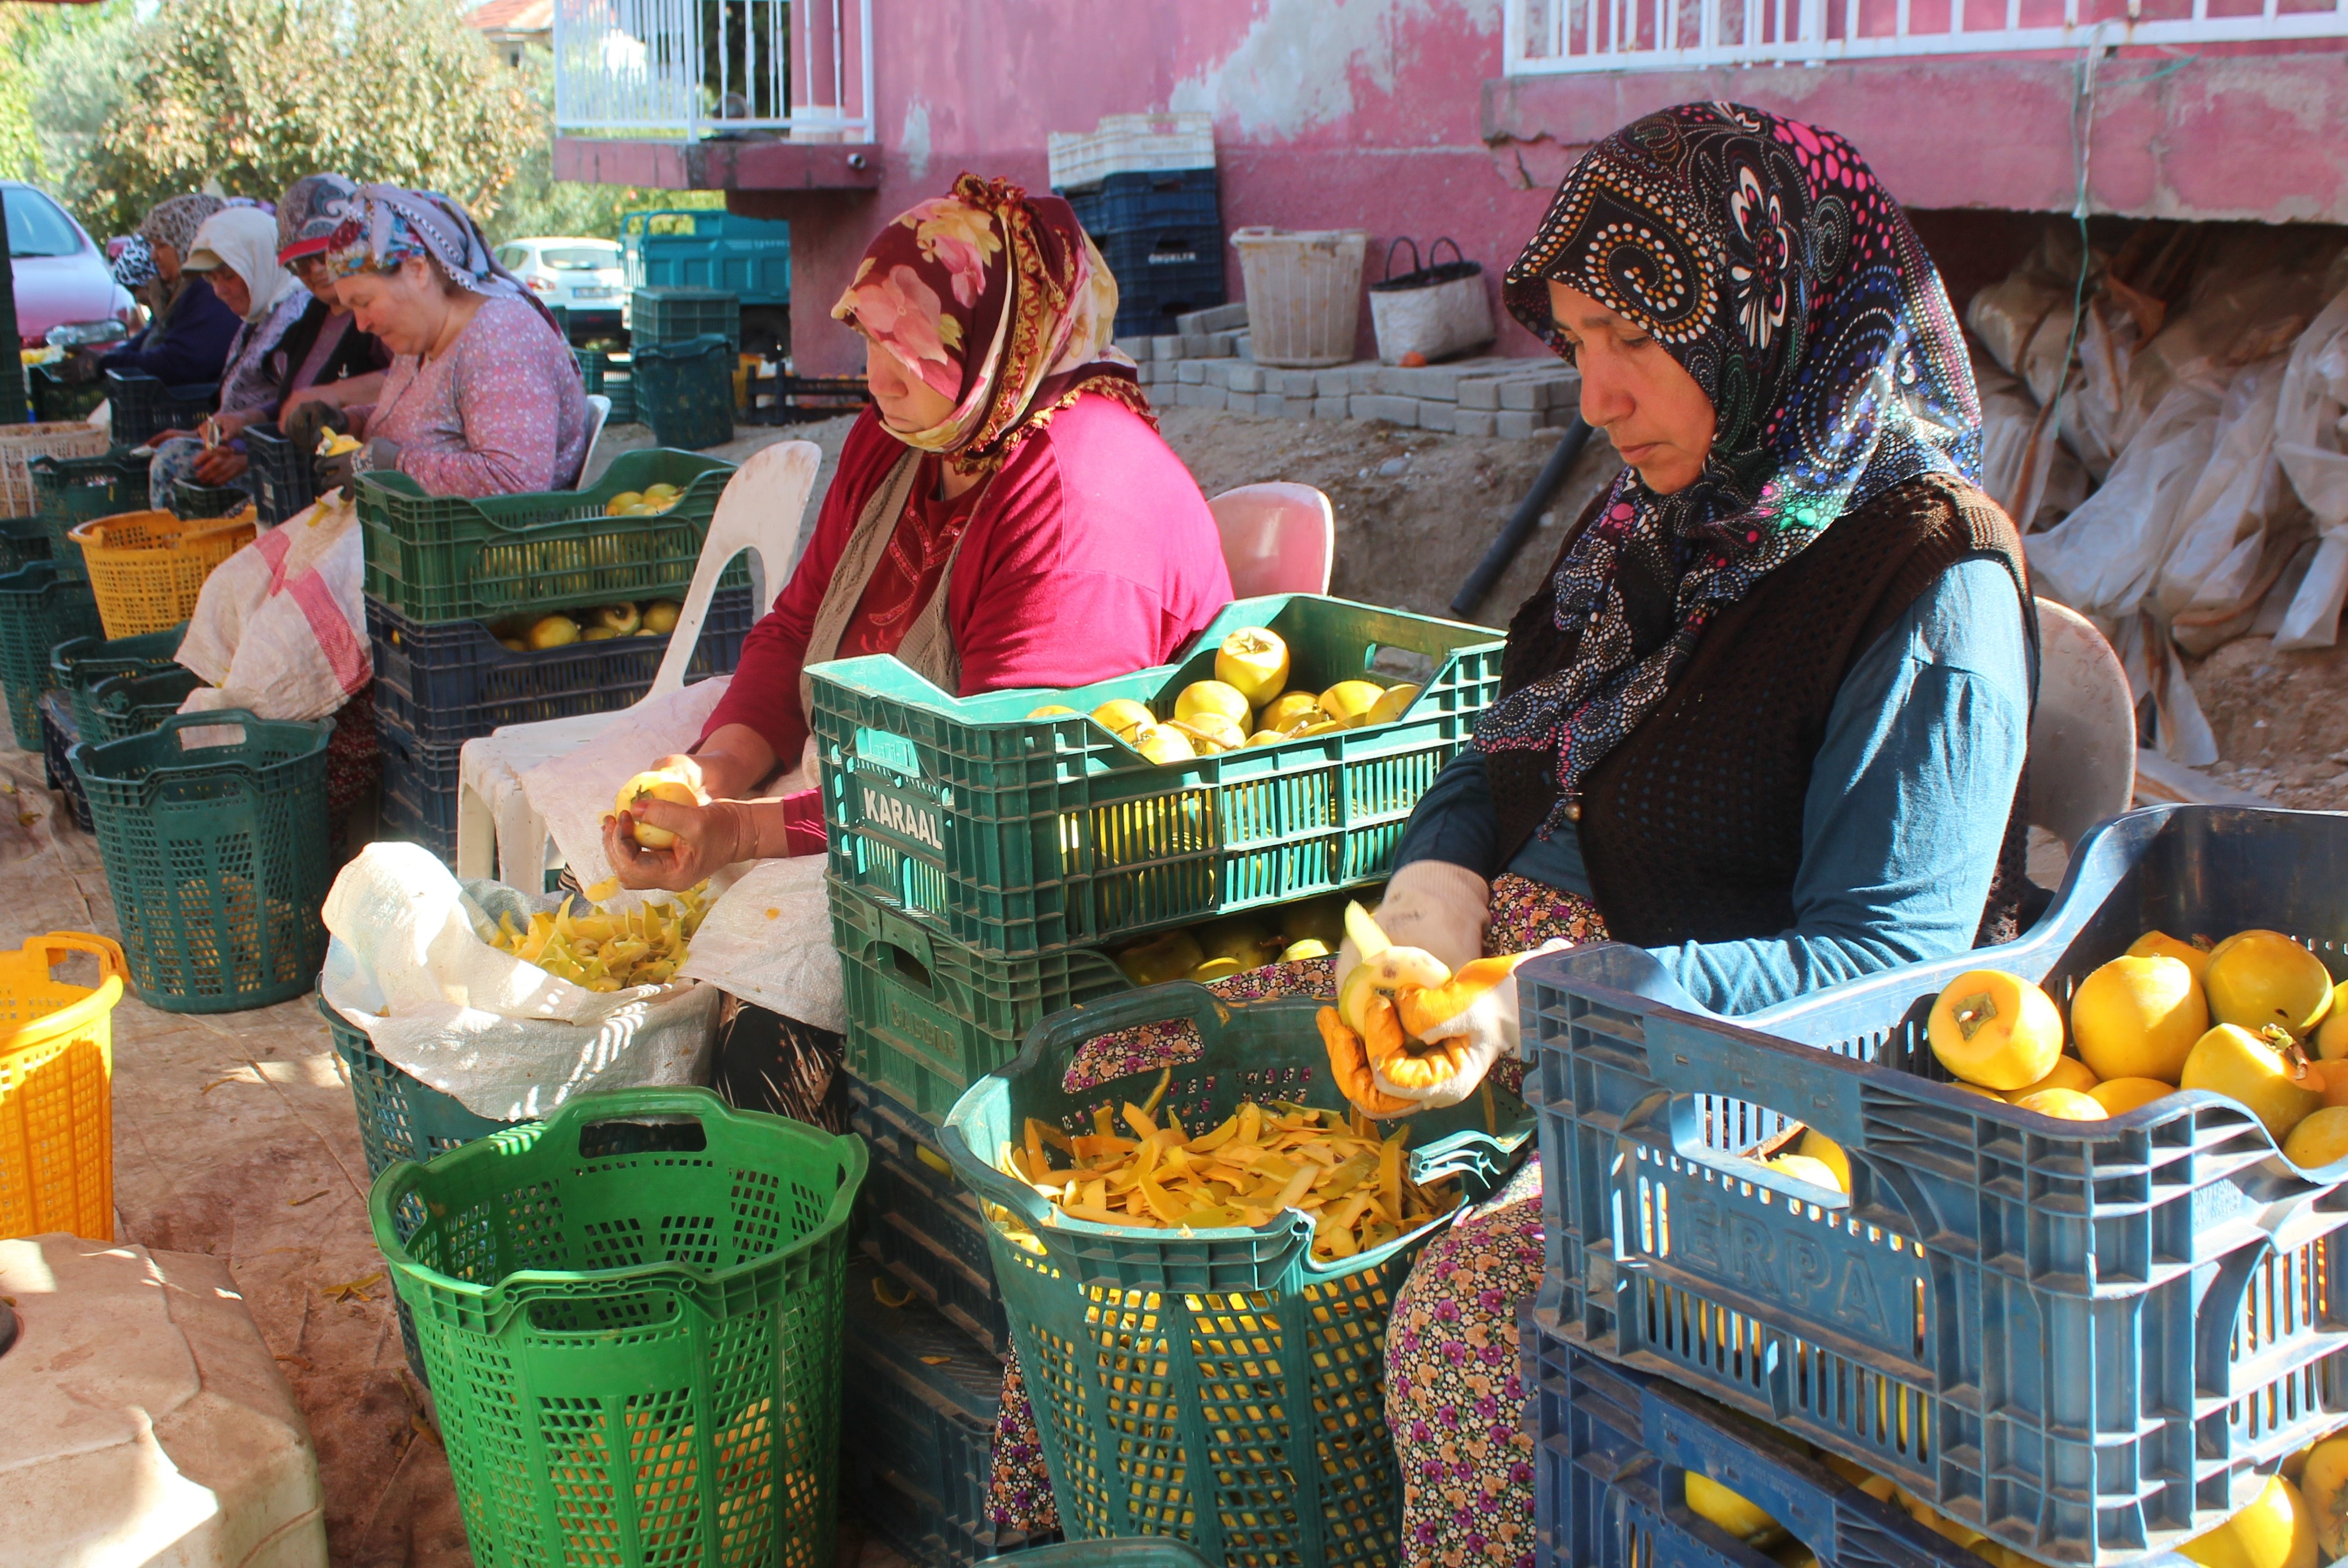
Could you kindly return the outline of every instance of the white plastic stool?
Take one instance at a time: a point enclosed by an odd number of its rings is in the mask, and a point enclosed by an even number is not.
[[[764,448],[747,458],[722,492],[676,626],[644,703],[682,689],[718,579],[737,553],[750,552],[753,612],[763,615],[786,577],[821,458],[819,449],[808,441],[788,441]],[[547,827],[521,789],[520,776],[531,768],[590,743],[626,709],[507,727],[465,743],[460,755],[458,871],[465,878],[503,877],[528,891],[538,892],[547,863]],[[524,845],[536,845],[535,858],[520,852]]]

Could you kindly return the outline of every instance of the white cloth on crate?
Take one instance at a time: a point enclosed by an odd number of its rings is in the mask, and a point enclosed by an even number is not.
[[[560,900],[488,882],[459,883],[430,852],[410,843],[368,845],[338,876],[324,903],[324,919],[334,937],[320,981],[320,995],[350,1024],[365,1031],[376,1052],[417,1079],[457,1099],[475,1114],[502,1121],[542,1117],[577,1094],[627,1088],[708,1082],[720,996],[717,987],[689,979],[603,995],[589,991],[497,950],[481,937],[505,912],[520,924],[530,912],[553,908]]]
[[[264,533],[217,567],[205,581],[176,659],[211,685],[190,695],[181,711],[242,707],[269,719],[314,720],[331,716],[372,678],[371,657],[362,596],[364,547],[354,505],[329,498]]]

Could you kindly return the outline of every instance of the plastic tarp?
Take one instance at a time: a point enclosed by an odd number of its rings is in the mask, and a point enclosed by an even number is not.
[[[2301,649],[2333,645],[2343,600],[2348,600],[2348,432],[2343,432],[2343,416],[2348,416],[2348,290],[2343,290],[2308,327],[2292,352],[2279,387],[2275,430],[2277,457],[2295,492],[2312,516],[2320,544],[2275,637],[2278,649]]]

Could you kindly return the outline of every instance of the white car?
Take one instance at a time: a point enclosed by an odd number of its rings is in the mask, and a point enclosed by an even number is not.
[[[497,256],[544,304],[566,308],[574,339],[620,329],[627,294],[621,246],[613,241],[580,237],[548,237],[516,240],[498,248]]]

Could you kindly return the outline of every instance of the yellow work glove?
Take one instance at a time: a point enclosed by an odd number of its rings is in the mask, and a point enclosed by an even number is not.
[[[1395,1008],[1402,1031],[1418,1045],[1400,1057],[1374,1062],[1375,1087],[1383,1093],[1415,1099],[1420,1109],[1438,1109],[1458,1103],[1478,1088],[1497,1059],[1519,1055],[1520,1030],[1515,970],[1526,958],[1567,945],[1559,940],[1528,953],[1477,959],[1460,969],[1443,985],[1398,993]]]

